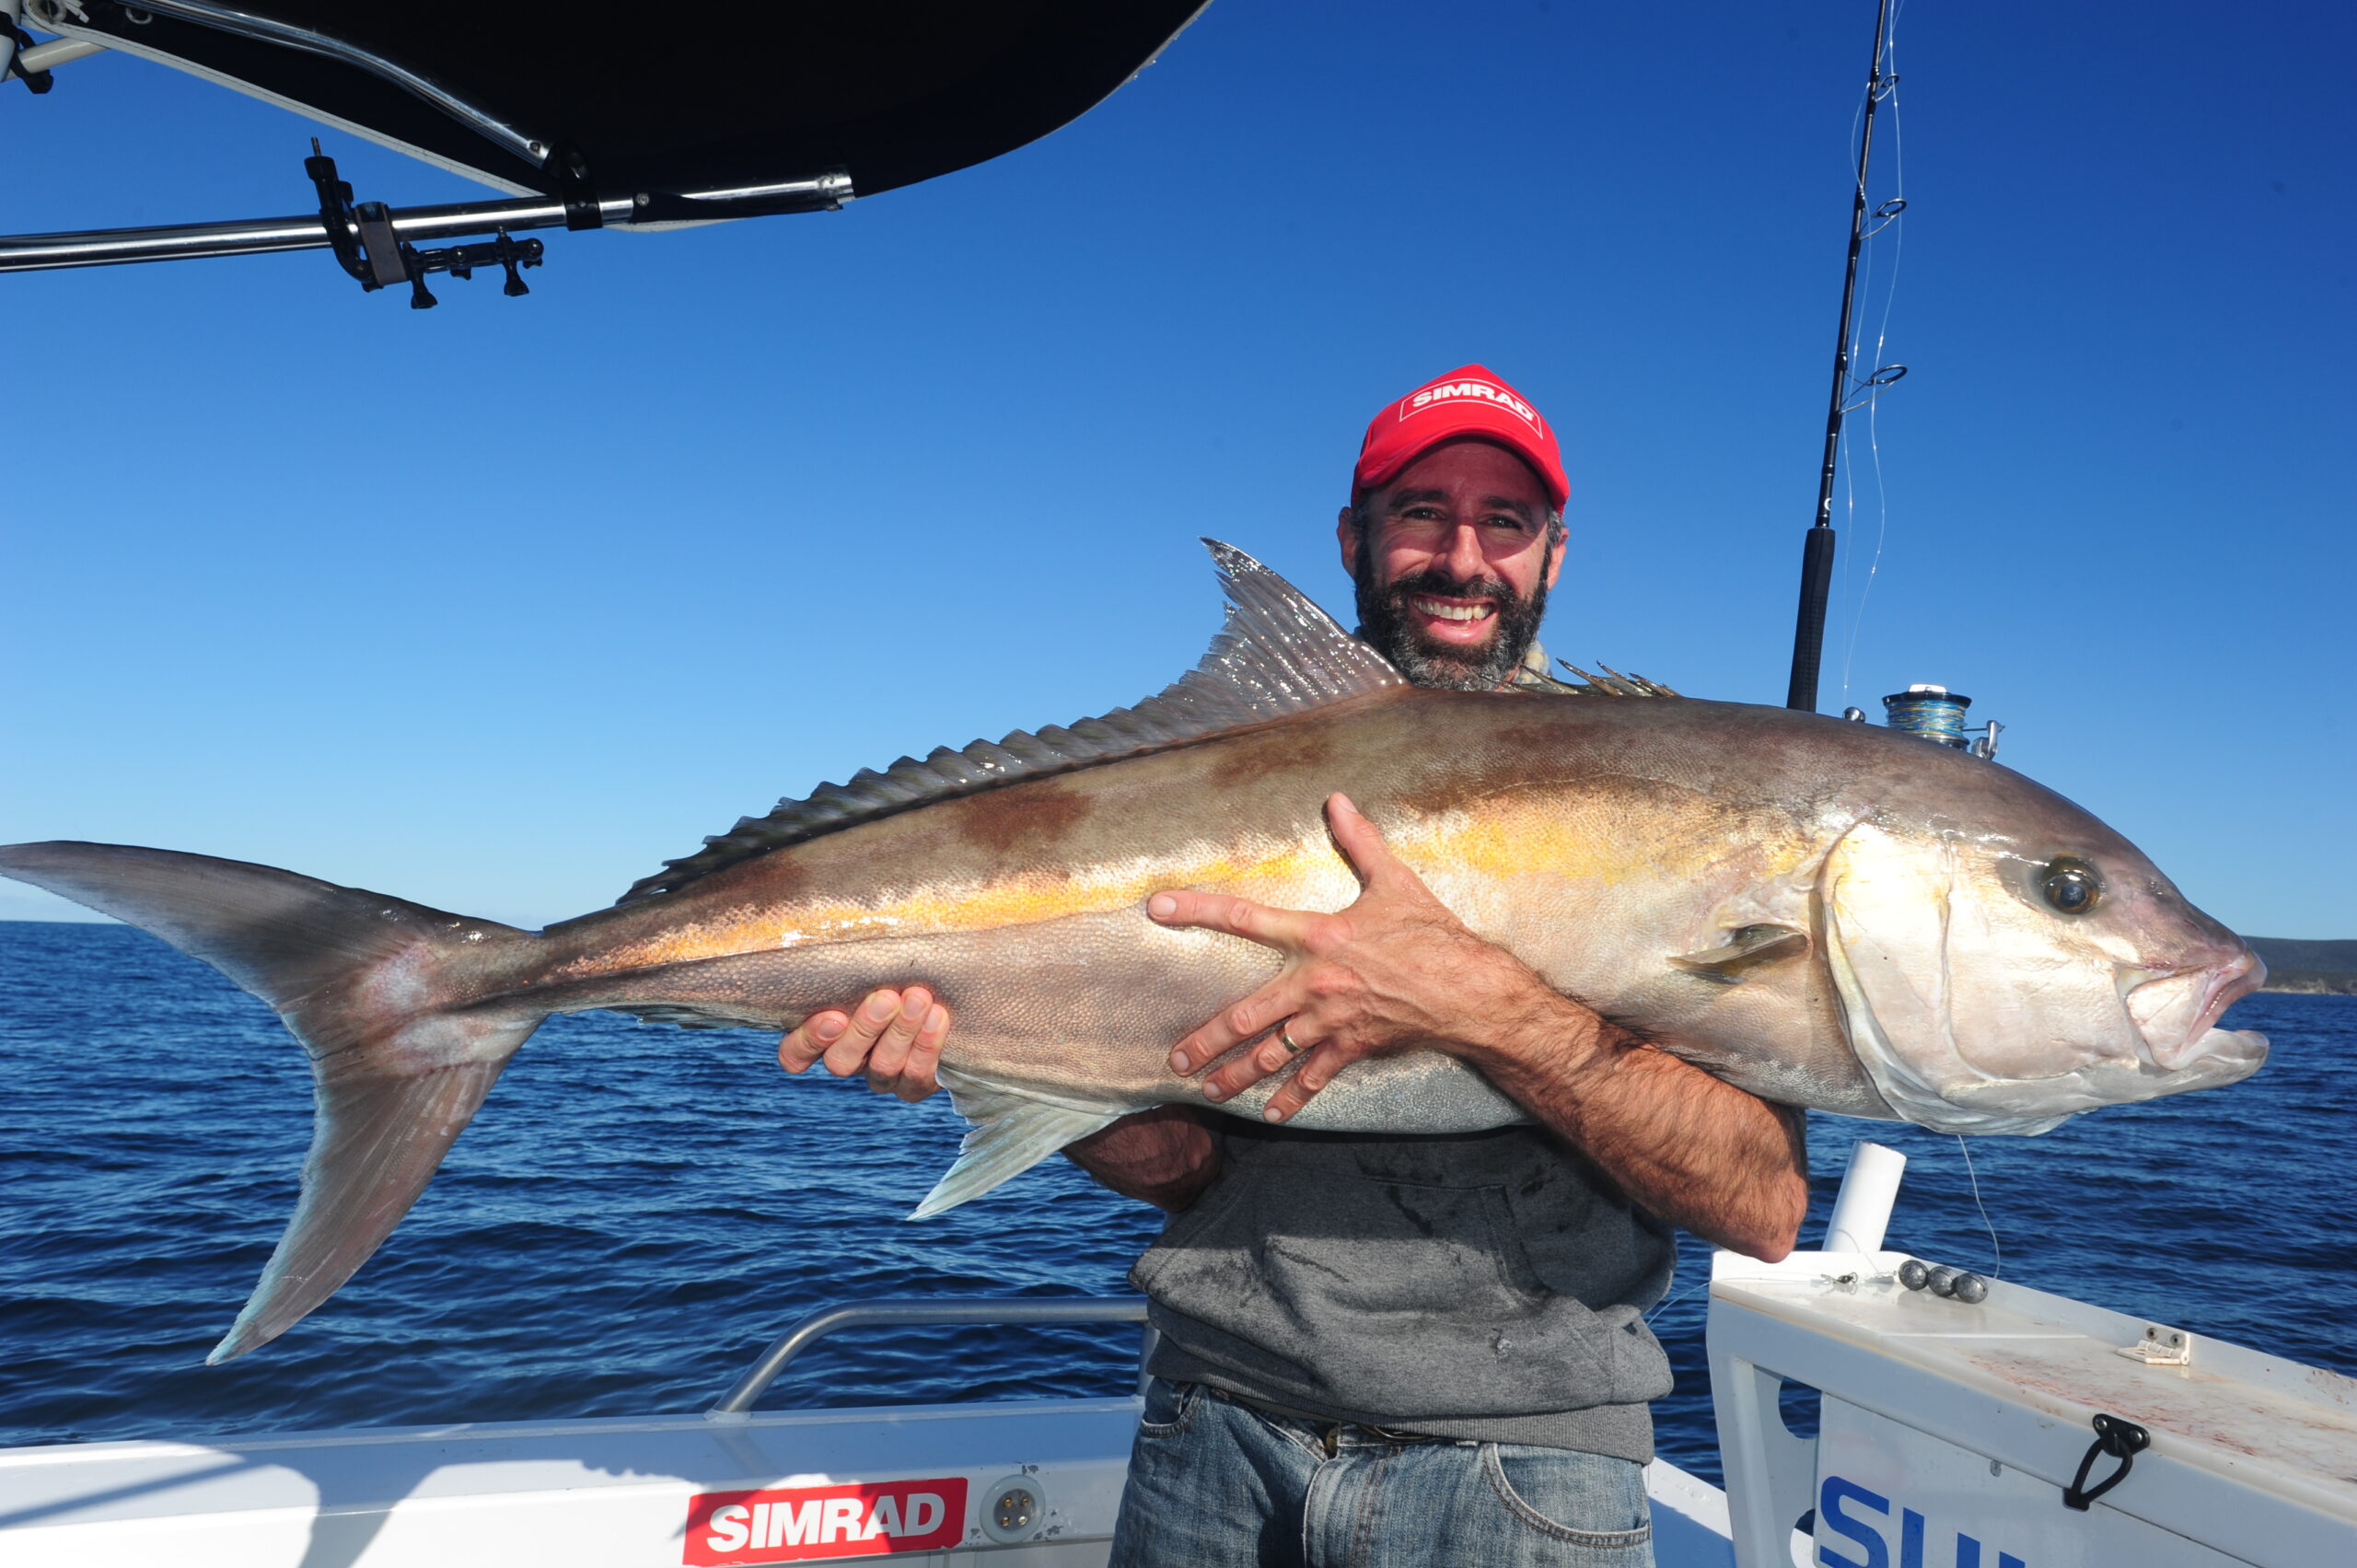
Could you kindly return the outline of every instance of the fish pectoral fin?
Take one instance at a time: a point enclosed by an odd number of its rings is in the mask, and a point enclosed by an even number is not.
[[[1068,1145],[1144,1106],[1089,1104],[1056,1099],[1029,1089],[1000,1084],[945,1066],[936,1073],[958,1113],[974,1125],[963,1140],[959,1157],[908,1217],[911,1221],[930,1218],[980,1196]]]
[[[1792,927],[1764,923],[1745,926],[1730,934],[1729,941],[1722,947],[1668,958],[1668,963],[1677,969],[1717,983],[1740,983],[1750,970],[1759,966],[1806,957],[1812,947],[1808,934]]]

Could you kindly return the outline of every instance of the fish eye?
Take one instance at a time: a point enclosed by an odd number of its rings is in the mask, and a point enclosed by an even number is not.
[[[2051,861],[2038,873],[2038,881],[2045,900],[2057,912],[2068,915],[2082,915],[2096,908],[2102,896],[2102,884],[2093,866],[2076,857],[2060,856]]]

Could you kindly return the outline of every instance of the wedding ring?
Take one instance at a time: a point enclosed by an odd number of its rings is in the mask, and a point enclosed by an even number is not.
[[[1289,1019],[1286,1024],[1281,1025],[1278,1033],[1278,1040],[1290,1054],[1297,1056],[1306,1049],[1305,1045],[1293,1040],[1289,1033]]]

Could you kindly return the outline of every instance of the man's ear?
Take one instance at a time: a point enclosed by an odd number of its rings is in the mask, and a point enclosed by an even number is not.
[[[1354,507],[1346,505],[1338,514],[1337,537],[1341,561],[1347,574],[1355,578],[1358,562],[1358,554],[1362,540],[1356,525]]]
[[[1553,538],[1551,529],[1548,548],[1548,559],[1544,574],[1546,587],[1551,591],[1558,582],[1567,551],[1566,547],[1567,540]]]

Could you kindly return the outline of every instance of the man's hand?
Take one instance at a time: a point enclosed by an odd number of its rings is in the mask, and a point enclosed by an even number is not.
[[[798,1074],[820,1060],[833,1075],[847,1076],[865,1072],[870,1089],[916,1103],[938,1090],[935,1074],[941,1050],[951,1023],[949,1009],[935,1001],[928,989],[919,984],[902,992],[883,988],[870,993],[850,1015],[831,1009],[812,1015],[782,1039],[778,1060],[787,1073]]]
[[[1170,1056],[1171,1068],[1181,1074],[1195,1073],[1238,1045],[1266,1034],[1263,1044],[1218,1068],[1203,1083],[1207,1098],[1223,1101],[1303,1054],[1301,1068],[1271,1098],[1263,1114],[1271,1122],[1288,1120],[1352,1061],[1427,1048],[1477,1059],[1504,1039],[1515,1038],[1564,1001],[1512,955],[1473,935],[1387,847],[1376,827],[1339,793],[1326,802],[1332,834],[1364,886],[1359,899],[1337,915],[1275,909],[1227,895],[1187,892],[1158,893],[1149,902],[1149,914],[1162,923],[1200,927],[1243,936],[1283,952],[1287,961],[1276,979],[1182,1040]]]
[[[935,1068],[952,1017],[920,984],[901,992],[884,988],[872,993],[848,1015],[833,1009],[812,1015],[782,1039],[778,1059],[786,1072],[798,1074],[821,1060],[837,1077],[865,1072],[870,1088],[916,1103],[939,1090]],[[1190,1206],[1219,1171],[1219,1144],[1197,1111],[1174,1104],[1123,1117],[1063,1151],[1098,1182],[1116,1192],[1175,1212]]]
[[[1376,828],[1340,794],[1327,802],[1332,835],[1364,883],[1361,897],[1339,914],[1277,910],[1229,896],[1182,892],[1155,894],[1148,912],[1160,923],[1228,932],[1277,949],[1286,960],[1276,979],[1182,1040],[1169,1060],[1174,1072],[1195,1074],[1239,1044],[1261,1041],[1205,1078],[1206,1097],[1222,1100],[1284,1066],[1300,1047],[1301,1067],[1271,1098],[1263,1114],[1273,1122],[1289,1119],[1350,1062],[1420,1048],[1441,1050],[1477,1067],[1550,1130],[1588,1156],[1639,1205],[1712,1241],[1771,1261],[1791,1250],[1808,1202],[1802,1113],[1770,1104],[1652,1047],[1553,989],[1513,956],[1476,936],[1388,850]]]

